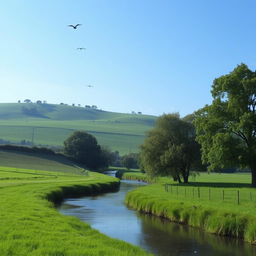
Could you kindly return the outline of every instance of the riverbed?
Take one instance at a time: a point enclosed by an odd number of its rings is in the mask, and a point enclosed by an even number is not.
[[[145,185],[145,183],[136,181],[129,181],[123,180],[121,183],[119,192],[110,193],[94,196],[79,198],[65,200],[63,204],[59,207],[59,211],[65,215],[74,216],[87,223],[93,228],[111,237],[120,239],[140,247],[147,251],[160,256],[190,256],[194,255],[207,256],[256,256],[256,247],[239,240],[218,236],[204,232],[202,230],[178,224],[156,217],[140,213],[126,207],[124,203],[125,194],[130,190]]]

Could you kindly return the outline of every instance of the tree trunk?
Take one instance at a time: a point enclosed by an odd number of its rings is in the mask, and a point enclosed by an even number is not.
[[[251,168],[251,179],[252,177],[251,182],[252,187],[256,188],[256,168],[254,167],[255,168]]]
[[[184,183],[188,183],[188,175],[184,175],[183,177]]]
[[[181,172],[184,183],[188,183],[189,171],[189,169],[185,169]]]

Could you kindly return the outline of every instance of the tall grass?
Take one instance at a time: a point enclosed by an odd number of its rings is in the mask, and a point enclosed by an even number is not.
[[[90,226],[73,217],[64,216],[57,212],[54,205],[65,197],[87,195],[94,193],[100,193],[116,189],[118,185],[118,181],[113,178],[96,173],[89,172],[89,175],[80,175],[72,173],[67,173],[44,171],[21,169],[5,167],[0,167],[0,256],[43,256],[108,255],[148,255],[139,248],[118,240],[110,238],[90,228]]]

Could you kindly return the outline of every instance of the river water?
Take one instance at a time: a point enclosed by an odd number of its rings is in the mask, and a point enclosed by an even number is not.
[[[92,228],[96,229],[105,234],[111,237],[120,239],[138,246],[155,255],[168,256],[193,256],[197,255],[204,256],[256,256],[256,247],[238,240],[229,238],[221,237],[206,233],[199,229],[169,222],[169,221],[148,215],[139,213],[126,207],[123,201],[126,193],[130,190],[146,184],[135,181],[121,181],[120,189],[118,192],[102,194],[102,195],[65,200],[63,204],[59,207],[59,211],[63,214],[77,217],[81,220],[90,224]]]

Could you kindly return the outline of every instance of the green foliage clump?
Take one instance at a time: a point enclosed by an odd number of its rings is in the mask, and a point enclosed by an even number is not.
[[[213,100],[211,105],[207,105],[195,113],[195,118],[194,122],[197,134],[197,141],[201,144],[202,150],[202,158],[205,164],[209,164],[209,170],[214,170],[220,168],[232,167],[243,168],[250,168],[252,175],[252,185],[256,188],[256,72],[251,71],[244,63],[236,67],[231,73],[221,76],[213,81],[212,90],[212,94]]]
[[[52,155],[56,155],[55,151],[52,150],[52,149],[44,147],[35,147],[37,146],[29,147],[25,146],[11,145],[7,144],[9,145],[0,145],[0,150],[16,151],[20,152],[33,153],[43,154]]]
[[[67,138],[64,142],[64,153],[71,157],[79,163],[84,164],[87,168],[97,170],[97,169],[104,168],[108,166],[108,161],[106,158],[106,154],[104,154],[102,150],[95,137],[92,135],[86,132],[82,131],[75,131],[74,133]]]
[[[174,179],[179,181],[183,178],[184,183],[187,183],[190,172],[190,170],[198,164],[200,157],[199,145],[195,141],[195,133],[193,125],[189,122],[180,119],[179,114],[165,114],[157,119],[156,125],[149,133],[141,147],[140,156],[140,163],[142,168],[152,176],[172,176]]]
[[[138,154],[136,153],[130,153],[128,154],[127,154],[121,157],[121,164],[122,166],[127,168],[128,169],[134,168],[138,168]]]

